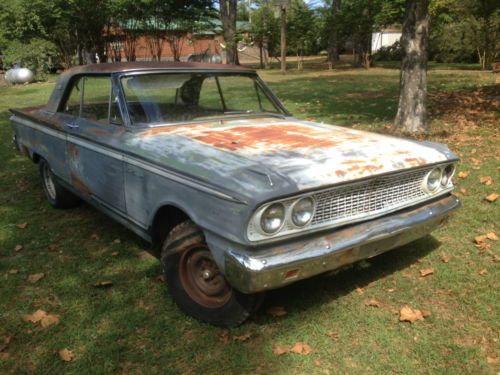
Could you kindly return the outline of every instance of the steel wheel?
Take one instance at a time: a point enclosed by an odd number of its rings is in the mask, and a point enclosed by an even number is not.
[[[207,247],[194,246],[183,253],[181,257],[179,266],[180,278],[181,283],[186,292],[194,301],[203,306],[209,308],[217,308],[226,304],[231,297],[232,293],[232,289],[220,271]]]
[[[55,200],[57,196],[56,189],[54,182],[52,178],[51,172],[47,163],[44,163],[41,169],[42,171],[42,176],[46,191],[50,199]]]

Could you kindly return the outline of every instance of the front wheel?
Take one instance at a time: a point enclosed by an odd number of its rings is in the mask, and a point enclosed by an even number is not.
[[[162,245],[162,254],[161,259],[166,283],[170,293],[179,307],[187,314],[197,319],[217,326],[228,327],[236,326],[244,322],[249,315],[258,308],[263,299],[263,294],[244,294],[232,288],[218,268],[205,241],[202,231],[192,221],[186,221],[173,228]]]
[[[42,183],[44,191],[48,201],[53,207],[58,208],[69,208],[77,206],[81,202],[79,198],[58,183],[51,170],[49,165],[47,161],[42,158],[39,163],[40,172],[42,179]]]

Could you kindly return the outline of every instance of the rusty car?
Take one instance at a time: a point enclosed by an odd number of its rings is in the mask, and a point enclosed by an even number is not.
[[[195,63],[137,62],[89,65],[73,68],[60,75],[46,106],[10,110],[16,148],[39,165],[43,189],[49,203],[56,208],[72,207],[83,201],[96,207],[152,244],[150,249],[160,260],[169,294],[183,311],[200,320],[219,326],[238,326],[260,306],[265,292],[369,258],[421,238],[443,224],[460,203],[454,195],[452,178],[459,158],[446,145],[427,141],[416,141],[294,118],[253,69],[241,66]]]

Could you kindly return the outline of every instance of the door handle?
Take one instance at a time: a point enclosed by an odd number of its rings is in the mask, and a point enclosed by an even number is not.
[[[65,123],[65,125],[66,127],[71,129],[75,129],[79,127],[79,125],[72,123]]]

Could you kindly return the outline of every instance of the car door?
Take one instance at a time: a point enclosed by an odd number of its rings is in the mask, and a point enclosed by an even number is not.
[[[110,76],[84,76],[80,78],[79,86],[80,102],[78,115],[74,117],[74,121],[66,123],[67,131],[67,157],[71,183],[76,190],[106,207],[115,211],[125,212],[124,173],[123,155],[120,149],[121,140],[125,132],[124,124],[121,118],[116,97]]]

